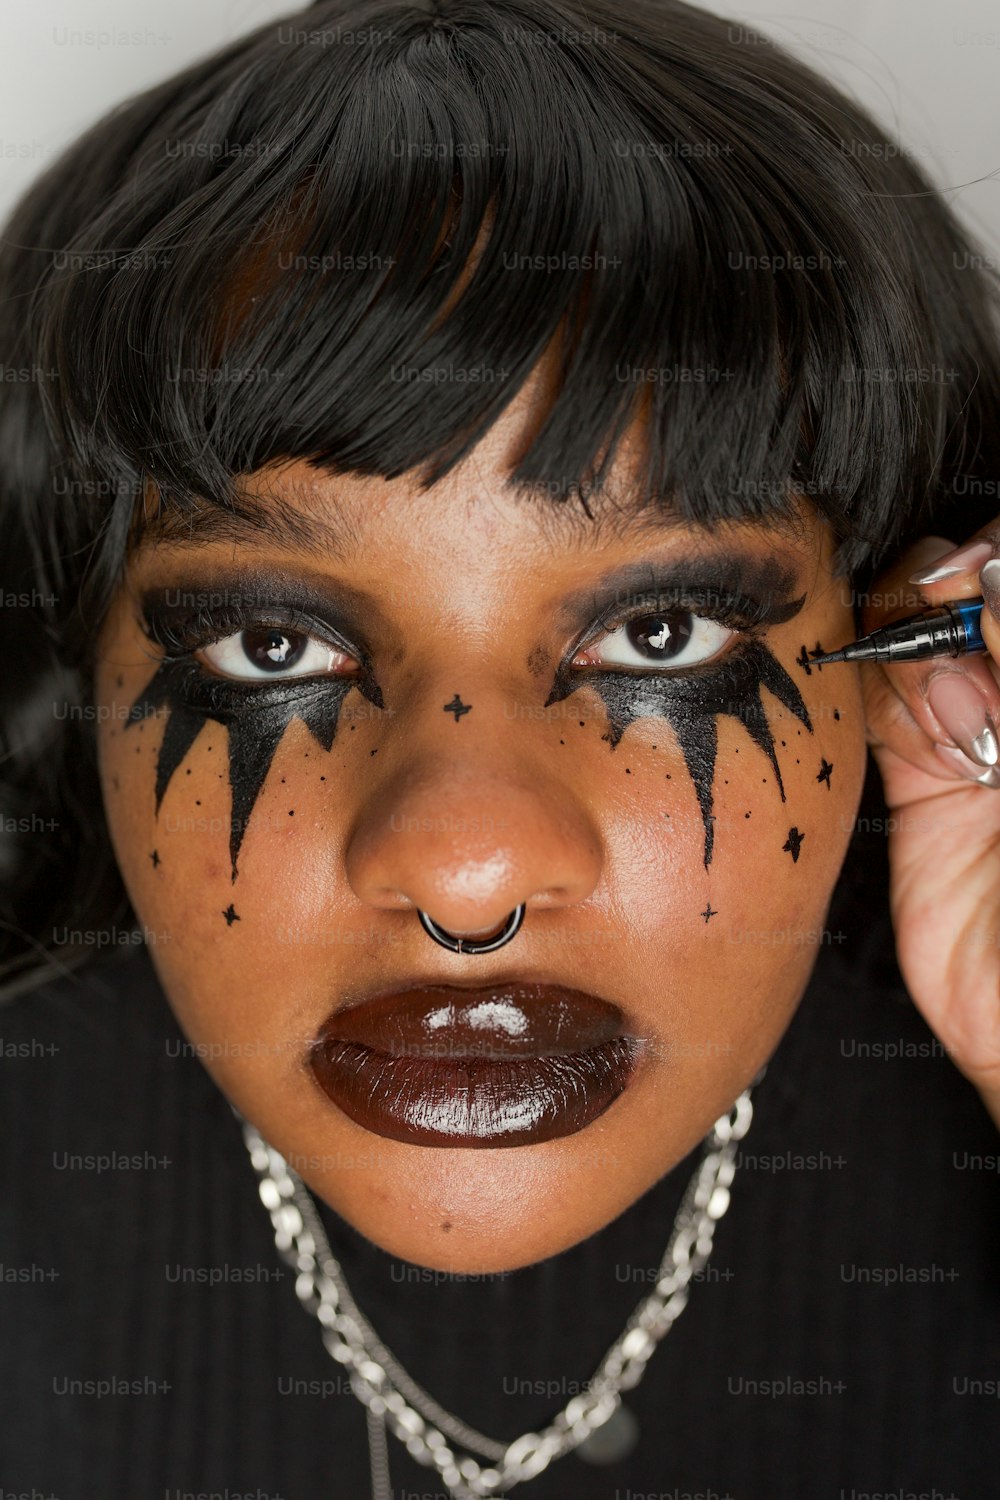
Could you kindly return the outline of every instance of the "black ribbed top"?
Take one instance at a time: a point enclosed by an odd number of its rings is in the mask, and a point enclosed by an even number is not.
[[[1000,1493],[1000,1138],[976,1093],[948,1060],[904,990],[894,960],[882,836],[856,836],[829,914],[828,931],[810,986],[754,1095],[755,1112],[708,1270],[692,1284],[690,1301],[626,1400],[641,1425],[638,1447],[618,1464],[600,1468],[572,1454],[509,1493],[531,1500],[899,1500],[985,1500]],[[0,1069],[4,1155],[0,1226],[3,1394],[0,1410],[0,1492],[56,1500],[366,1500],[370,1492],[365,1413],[294,1295],[292,1274],[279,1259],[236,1118],[176,1025],[144,948],[17,997],[0,1010]],[[547,1261],[501,1276],[462,1279],[411,1266],[382,1252],[323,1205],[323,1220],[358,1304],[411,1374],[457,1416],[504,1442],[543,1425],[580,1389],[651,1284],[700,1147],[603,1231]],[[394,1500],[446,1500],[442,1486],[389,1436]]]

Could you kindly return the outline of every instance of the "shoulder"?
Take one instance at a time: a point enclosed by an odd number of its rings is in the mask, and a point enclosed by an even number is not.
[[[1,1217],[13,1215],[20,1234],[33,1241],[63,1244],[77,1232],[88,1234],[102,1204],[116,1203],[120,1213],[140,1217],[142,1234],[177,1192],[192,1156],[232,1158],[239,1144],[239,1128],[226,1100],[177,1024],[145,945],[24,990],[0,1004],[0,1129],[18,1148],[7,1155]]]
[[[46,1112],[72,1111],[85,1102],[92,1108],[99,1100],[121,1112],[159,1075],[176,1076],[178,1061],[186,1056],[196,1062],[195,1049],[186,1042],[169,1006],[146,946],[139,944],[128,951],[43,980],[0,999],[0,1066],[7,1105],[21,1111],[35,1111],[44,1100]]]

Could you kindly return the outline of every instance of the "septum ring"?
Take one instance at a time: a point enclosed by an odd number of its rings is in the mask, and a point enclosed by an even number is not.
[[[526,908],[523,902],[511,912],[498,935],[494,937],[480,940],[455,937],[436,924],[424,910],[418,909],[418,915],[425,930],[438,943],[453,952],[473,954],[491,952],[501,947],[511,940],[523,923]]]

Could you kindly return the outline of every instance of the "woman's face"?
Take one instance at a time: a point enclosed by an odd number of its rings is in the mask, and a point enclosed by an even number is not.
[[[805,988],[861,795],[866,747],[855,668],[809,666],[809,657],[853,637],[847,588],[832,579],[830,530],[804,507],[800,537],[748,523],[708,530],[599,508],[593,525],[576,505],[515,496],[502,482],[532,436],[537,390],[533,379],[465,462],[430,492],[411,474],[392,480],[324,477],[300,462],[255,478],[298,526],[277,526],[274,500],[260,529],[177,528],[140,547],[101,635],[96,685],[103,792],[114,849],[177,1021],[221,1090],[332,1208],[392,1255],[452,1273],[510,1270],[555,1254],[602,1228],[690,1152],[773,1052]],[[372,1014],[371,997],[429,983],[478,988],[516,980],[564,985],[615,1005],[631,1070],[603,1095],[584,1069],[583,1109],[556,1109],[540,1136],[524,1063],[515,1064],[528,1132],[519,1139],[518,1097],[505,1100],[505,1135],[474,1090],[412,1105],[406,1129],[383,1129],[363,1100],[395,1089],[399,1073],[357,1072],[354,1110],[320,1086],[318,1037],[333,1011]],[[535,1026],[552,1044],[565,1013],[549,998],[512,993],[479,1010],[441,1005],[424,1019],[467,1065],[478,1016],[502,1031]],[[522,902],[527,915],[515,938],[492,954],[453,954],[426,934],[418,908],[454,935],[492,932]],[[415,1127],[462,1120],[458,1146]],[[186,632],[201,609],[215,621],[202,649]],[[762,607],[756,622],[730,597],[735,591]],[[626,493],[628,447],[614,470]],[[256,622],[242,627],[238,595]]]

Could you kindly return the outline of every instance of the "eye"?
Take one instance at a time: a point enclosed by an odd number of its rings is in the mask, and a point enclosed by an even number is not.
[[[262,625],[243,629],[198,650],[195,656],[219,675],[243,681],[300,677],[332,673],[351,658],[317,638],[280,627]]]
[[[574,659],[573,665],[674,669],[693,667],[713,658],[738,632],[722,623],[683,607],[670,608],[636,613],[605,635],[605,644],[599,649],[590,645]]]

